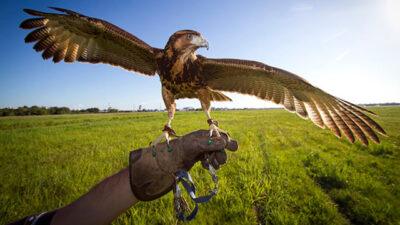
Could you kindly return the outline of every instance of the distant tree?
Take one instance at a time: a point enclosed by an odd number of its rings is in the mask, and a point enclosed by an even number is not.
[[[43,115],[47,114],[47,109],[44,107],[33,106],[28,109],[29,115]]]
[[[113,113],[118,112],[118,109],[115,109],[111,107],[108,107],[107,112],[109,113]]]
[[[54,114],[55,110],[56,107],[49,107],[48,109],[47,107],[48,114],[52,114],[50,115]]]
[[[57,114],[66,114],[70,113],[71,110],[67,107],[60,107],[59,109],[59,113]]]
[[[29,115],[29,108],[26,106],[22,106],[24,107],[19,107],[16,109],[15,110],[15,115],[20,116]]]
[[[14,113],[14,109],[10,108],[4,108],[0,109],[0,116],[11,116],[15,115]]]
[[[101,111],[99,110],[101,109],[97,108],[93,107],[95,108],[89,108],[85,110],[86,112],[91,113],[98,113]]]
[[[48,108],[48,113],[53,115],[64,114],[70,113],[72,111],[67,107],[52,107]]]

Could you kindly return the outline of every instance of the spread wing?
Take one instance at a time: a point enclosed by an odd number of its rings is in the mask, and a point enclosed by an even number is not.
[[[376,132],[384,135],[386,134],[382,127],[364,113],[373,113],[359,106],[333,96],[312,85],[300,77],[287,71],[266,65],[260,62],[234,59],[211,59],[199,56],[203,69],[203,73],[208,86],[212,89],[231,92],[236,92],[253,95],[265,100],[271,101],[277,104],[283,105],[286,110],[297,113],[301,117],[310,119],[313,123],[322,128],[328,127],[336,136],[341,137],[342,132],[352,143],[357,139],[361,141],[364,145],[368,145],[368,138],[377,143],[380,142]]]
[[[39,52],[43,51],[42,55],[44,59],[53,58],[54,63],[63,60],[66,62],[72,62],[77,61],[93,63],[105,63],[117,66],[133,71],[148,75],[154,75],[157,69],[155,55],[158,49],[153,48],[141,40],[129,33],[114,25],[102,20],[85,16],[69,10],[57,8],[51,8],[64,13],[62,14],[46,13],[28,9],[23,9],[26,13],[38,17],[25,20],[21,23],[20,27],[24,29],[36,29],[26,36],[25,42],[36,42],[34,49]]]

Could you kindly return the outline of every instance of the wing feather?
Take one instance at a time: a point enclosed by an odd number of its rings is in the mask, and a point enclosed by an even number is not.
[[[51,46],[51,44],[52,46],[55,40],[55,37],[53,36],[48,35],[42,39],[35,44],[33,48],[38,52],[42,51]]]
[[[93,63],[105,63],[117,66],[133,71],[148,75],[155,75],[157,68],[155,54],[157,50],[131,34],[112,24],[102,20],[85,16],[81,14],[65,9],[50,7],[55,10],[62,12],[63,14],[47,13],[29,9],[25,9],[24,12],[39,18],[31,18],[26,20],[21,23],[20,27],[24,29],[35,29],[25,37],[25,42],[36,42],[34,49],[39,52],[43,51],[42,56],[45,59],[53,58],[53,62],[59,62],[63,60],[66,62],[72,62],[77,61]]]
[[[312,101],[308,101],[310,102],[305,102],[306,109],[308,113],[308,115],[311,121],[315,124],[321,128],[325,128],[323,121],[319,112],[314,102]]]
[[[312,85],[308,82],[297,75],[281,69],[269,66],[259,62],[253,61],[233,59],[211,59],[200,56],[197,56],[201,63],[205,81],[210,88],[221,91],[228,91],[254,95],[265,100],[271,101],[277,104],[283,105],[286,110],[293,112],[304,118],[309,118],[313,123],[322,128],[329,128],[337,137],[341,137],[343,133],[352,144],[356,138],[364,145],[368,145],[368,138],[377,143],[381,142],[376,132],[384,135],[386,134],[382,127],[368,116],[364,113],[374,113],[359,106],[335,97]]]
[[[317,105],[318,111],[319,111],[324,124],[338,137],[341,137],[341,133],[339,128],[329,112],[329,111],[325,103],[319,99],[318,100],[319,104]]]
[[[31,18],[33,19],[28,19],[24,21],[20,24],[20,27],[24,29],[31,29],[39,27],[45,26],[46,24],[49,20],[45,18]]]
[[[376,122],[358,110],[353,108],[350,106],[343,103],[340,103],[343,107],[348,109],[348,110],[352,112],[359,117],[370,127],[374,128],[379,133],[383,135],[386,135],[386,133],[382,127]]]
[[[294,103],[296,111],[297,114],[301,117],[305,119],[308,118],[308,114],[304,104],[301,100],[300,102],[295,96],[294,98]]]
[[[325,103],[327,104],[326,105],[330,114],[332,118],[340,129],[351,143],[353,143],[355,142],[355,138],[351,130],[345,122],[339,115],[329,101]]]
[[[335,110],[346,124],[350,129],[357,139],[361,141],[363,144],[368,145],[368,141],[365,135],[362,131],[360,127],[356,124],[350,116],[348,112],[344,109],[339,106],[334,106]]]
[[[293,95],[289,90],[285,88],[284,91],[285,95],[284,93],[284,100],[283,104],[285,108],[286,109],[291,112],[294,112],[295,110],[294,99]]]

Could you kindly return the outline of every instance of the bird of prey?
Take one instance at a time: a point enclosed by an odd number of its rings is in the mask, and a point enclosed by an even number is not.
[[[62,13],[48,13],[27,9],[23,11],[36,17],[22,21],[20,27],[24,29],[35,29],[25,37],[25,42],[36,42],[33,48],[39,52],[43,51],[42,56],[45,60],[51,58],[56,63],[61,61],[70,62],[106,63],[149,76],[158,75],[162,84],[162,95],[168,114],[168,120],[161,135],[151,144],[158,144],[164,137],[168,143],[170,136],[176,135],[171,125],[176,108],[175,99],[186,98],[198,98],[207,117],[211,135],[219,135],[220,129],[216,120],[211,119],[210,110],[212,101],[232,101],[223,92],[234,92],[256,96],[261,99],[282,105],[287,110],[295,113],[305,119],[309,118],[313,123],[322,128],[329,128],[337,137],[346,136],[352,144],[357,138],[363,145],[368,145],[369,139],[377,143],[381,142],[377,134],[386,134],[382,127],[365,113],[374,114],[373,112],[327,93],[311,84],[302,78],[290,72],[255,61],[236,59],[212,59],[196,54],[196,50],[203,47],[208,49],[209,45],[207,41],[199,32],[191,30],[181,30],[176,32],[171,36],[163,49],[152,47],[135,36],[112,24],[103,20],[89,17],[73,11],[65,9],[49,7]]]

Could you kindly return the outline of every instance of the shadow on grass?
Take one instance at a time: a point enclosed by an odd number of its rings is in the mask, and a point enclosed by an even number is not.
[[[307,173],[322,189],[329,191],[333,189],[341,189],[347,187],[347,183],[340,176],[341,172],[337,170],[337,168],[329,166],[323,159],[321,159],[318,153],[310,153],[303,161],[303,165],[306,167]]]
[[[376,156],[389,158],[392,157],[394,153],[390,146],[383,144],[379,145],[374,145],[370,147],[369,153],[372,155]]]
[[[305,166],[308,176],[312,178],[338,207],[339,212],[352,224],[381,224],[388,221],[380,220],[376,215],[372,215],[369,209],[358,206],[364,204],[359,202],[363,197],[347,189],[349,185],[345,178],[345,174],[343,174],[343,170],[346,165],[339,165],[329,163],[317,153],[310,153],[303,161],[303,165]],[[345,164],[352,165],[352,161],[347,160]]]

